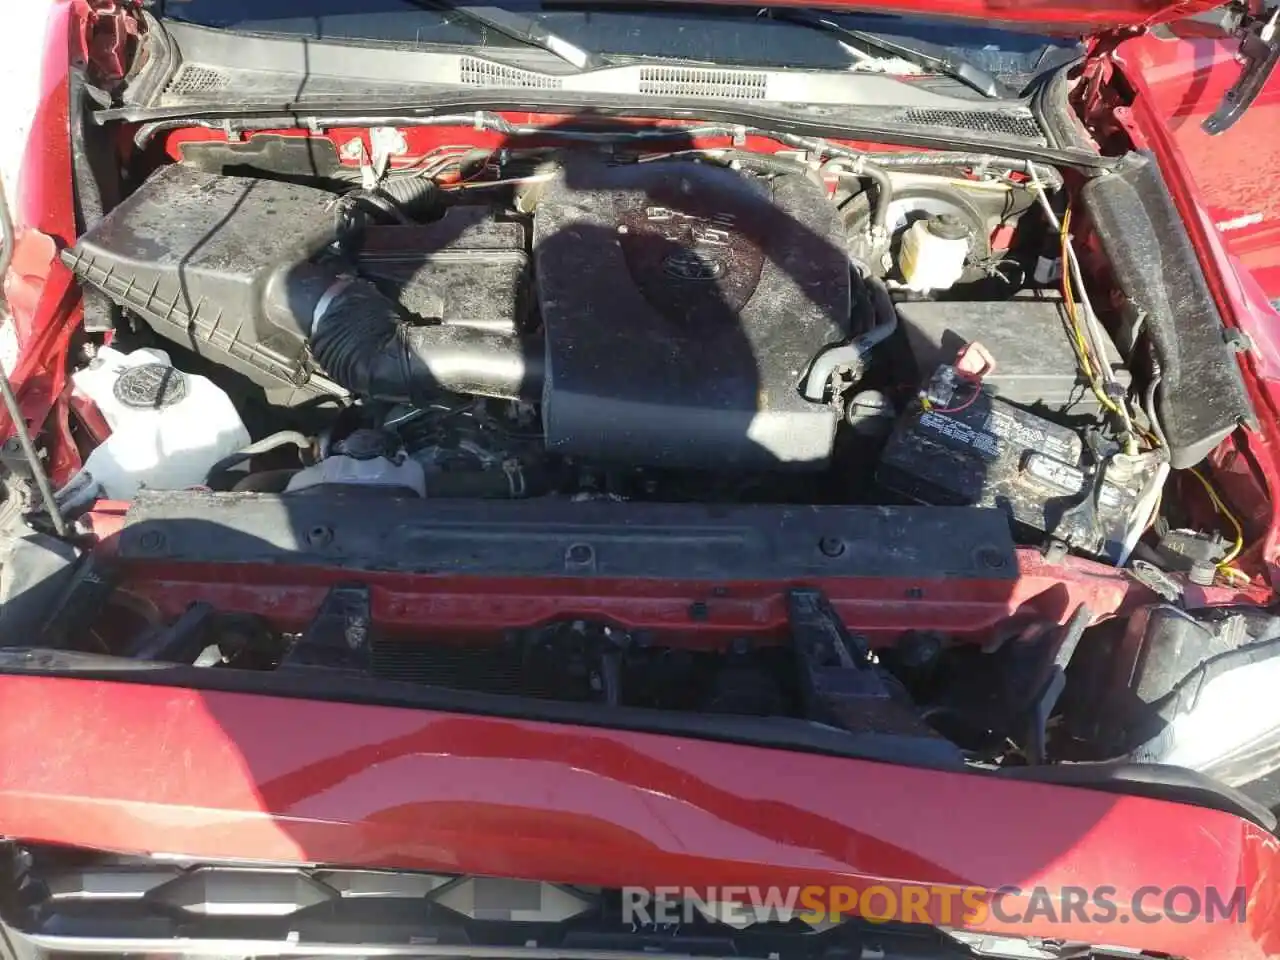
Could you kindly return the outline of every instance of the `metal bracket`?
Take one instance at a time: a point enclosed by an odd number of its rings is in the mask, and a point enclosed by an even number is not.
[[[864,637],[850,633],[824,594],[813,588],[795,588],[787,596],[791,640],[798,677],[803,713],[806,718],[846,730],[850,735],[866,737],[881,744],[893,743],[895,750],[915,756],[919,762],[952,764],[959,755],[955,746],[935,733],[910,703],[897,680],[880,666]]]
[[[805,715],[812,719],[844,727],[856,726],[864,714],[881,710],[890,696],[882,677],[872,669],[875,660],[864,640],[849,632],[825,596],[816,589],[792,589],[787,596],[791,640],[795,653]]]
[[[1210,135],[1217,135],[1229,129],[1241,118],[1261,92],[1280,60],[1280,3],[1262,15],[1243,19],[1239,30],[1240,46],[1237,58],[1241,64],[1241,72],[1216,109],[1202,124],[1202,129]]]
[[[1255,347],[1252,338],[1245,332],[1235,328],[1223,328],[1223,339],[1233,352],[1239,354],[1252,352]]]
[[[315,616],[302,635],[281,661],[280,668],[318,668],[366,673],[371,670],[371,599],[368,587],[362,583],[333,586],[322,602]]]
[[[1031,701],[1026,740],[1028,759],[1034,764],[1047,763],[1047,731],[1048,721],[1065,686],[1066,670],[1086,630],[1092,622],[1092,613],[1089,607],[1082,603],[1076,609],[1068,622],[1057,631],[1053,642],[1046,651],[1046,659],[1037,693]]]

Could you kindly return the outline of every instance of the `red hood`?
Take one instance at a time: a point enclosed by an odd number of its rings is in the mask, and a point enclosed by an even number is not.
[[[832,8],[846,7],[883,13],[932,16],[980,21],[986,24],[1015,24],[1045,32],[1078,35],[1095,33],[1116,28],[1141,27],[1176,20],[1221,6],[1220,0],[1183,0],[1177,3],[1166,0],[1019,0],[882,0],[871,9],[864,0],[822,0],[821,5]],[[813,0],[771,0],[776,5],[813,6]],[[712,3],[741,3],[743,0],[703,0]]]

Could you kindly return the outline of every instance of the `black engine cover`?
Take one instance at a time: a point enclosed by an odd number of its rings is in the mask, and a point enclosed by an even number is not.
[[[719,469],[742,467],[822,467],[830,458],[837,417],[831,408],[805,401],[797,389],[817,353],[848,336],[851,284],[841,225],[835,208],[815,183],[795,174],[765,182],[713,164],[673,161],[616,166],[585,160],[566,168],[548,186],[534,214],[535,268],[547,349],[543,415],[548,448],[558,452],[644,465]]]

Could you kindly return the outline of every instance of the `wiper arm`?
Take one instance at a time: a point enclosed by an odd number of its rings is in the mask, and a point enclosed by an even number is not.
[[[548,29],[536,19],[495,6],[460,3],[449,0],[403,0],[407,4],[424,9],[453,13],[468,21],[488,28],[520,43],[549,52],[580,70],[588,70],[602,65],[597,55],[584,50]]]
[[[837,34],[868,48],[885,53],[933,72],[953,78],[989,98],[996,99],[1010,98],[1011,94],[995,76],[970,61],[964,60],[927,45],[904,44],[879,35],[846,27],[837,21],[817,12],[794,8],[765,8],[760,15],[773,19],[794,23]]]

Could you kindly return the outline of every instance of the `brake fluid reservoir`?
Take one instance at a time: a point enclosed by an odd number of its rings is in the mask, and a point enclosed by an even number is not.
[[[76,389],[96,402],[113,433],[89,455],[81,472],[68,488],[97,487],[107,499],[131,499],[140,488],[172,490],[204,484],[209,470],[218,460],[247,446],[251,439],[228,395],[207,378],[177,370],[162,350],[142,349],[126,354],[104,346],[90,365],[72,376]]]
[[[906,286],[917,291],[948,289],[961,278],[971,242],[968,227],[957,217],[948,213],[913,222],[902,238],[899,266]]]

